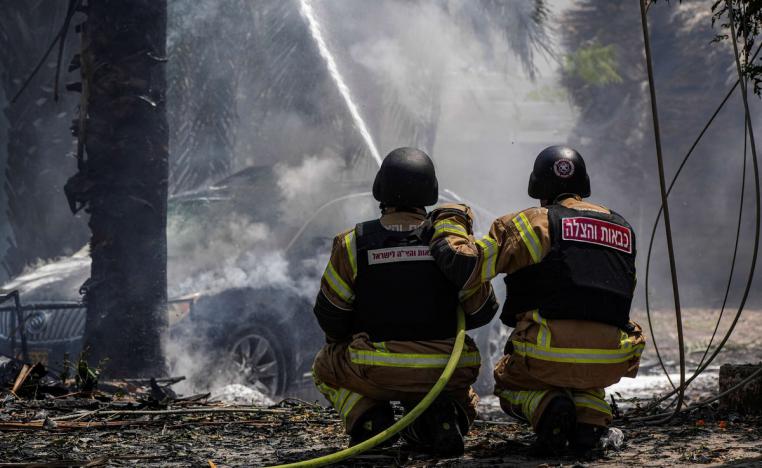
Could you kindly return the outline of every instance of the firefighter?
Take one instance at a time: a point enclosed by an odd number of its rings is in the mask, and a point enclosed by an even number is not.
[[[612,420],[611,408],[605,399],[604,389],[625,377],[635,377],[645,342],[640,326],[628,318],[635,285],[635,238],[632,228],[622,216],[602,206],[582,200],[590,195],[590,184],[583,157],[571,147],[550,146],[537,156],[529,181],[528,196],[540,200],[540,206],[500,217],[494,221],[488,235],[476,242],[467,232],[471,222],[468,208],[462,205],[449,206],[431,213],[435,228],[441,225],[450,227],[446,235],[432,239],[431,250],[437,264],[454,283],[468,289],[485,283],[504,272],[507,294],[499,320],[514,329],[494,370],[495,391],[505,412],[530,423],[537,434],[540,446],[559,453],[568,446],[577,452],[585,453],[594,448]]]
[[[335,237],[330,259],[322,279],[314,310],[318,322],[325,334],[327,343],[317,354],[313,367],[313,376],[317,387],[327,398],[341,416],[352,445],[368,439],[395,423],[391,401],[399,401],[406,410],[411,410],[439,378],[453,348],[458,306],[465,311],[467,330],[489,323],[499,309],[489,282],[463,291],[451,283],[435,264],[429,250],[429,242],[434,233],[424,207],[437,203],[438,186],[433,163],[424,152],[413,148],[398,148],[384,158],[373,185],[373,197],[380,202],[381,218],[361,223]],[[470,386],[477,380],[481,357],[472,339],[467,337],[463,354],[453,375],[441,396],[401,435],[417,449],[438,455],[460,455],[464,449],[463,436],[475,418],[478,398]]]

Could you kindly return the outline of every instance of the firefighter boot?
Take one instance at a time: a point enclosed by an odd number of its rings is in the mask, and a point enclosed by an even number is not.
[[[437,456],[459,456],[464,453],[463,426],[465,415],[456,402],[446,395],[440,395],[423,414],[402,431],[402,437],[412,446],[416,449]],[[405,404],[406,409],[413,405]]]
[[[566,395],[557,395],[548,403],[539,420],[536,430],[539,445],[544,449],[548,449],[555,453],[561,453],[565,448],[567,443],[571,438],[576,425],[576,410],[573,401]]]
[[[394,424],[394,414],[390,404],[386,402],[373,407],[364,413],[354,425],[350,433],[350,446],[356,445],[378,434]],[[396,434],[377,446],[380,447],[391,446],[398,440],[399,436]]]
[[[594,449],[598,448],[602,436],[604,436],[607,432],[607,427],[584,423],[578,423],[574,434],[570,440],[570,445],[575,454],[581,456],[589,455]]]

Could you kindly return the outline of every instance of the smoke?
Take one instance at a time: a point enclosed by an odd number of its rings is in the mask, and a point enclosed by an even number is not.
[[[253,16],[260,27],[239,41],[256,60],[238,63],[236,73],[237,138],[232,168],[272,164],[272,178],[266,185],[279,196],[248,195],[259,199],[242,209],[205,211],[203,222],[195,224],[169,216],[170,256],[170,285],[173,296],[201,292],[209,298],[226,297],[225,306],[206,302],[198,307],[237,310],[244,324],[229,325],[231,333],[253,320],[246,311],[238,311],[233,291],[278,291],[272,302],[287,297],[303,298],[302,313],[309,310],[330,252],[332,237],[355,224],[378,216],[377,204],[368,194],[376,167],[318,51],[295,2],[262,3]],[[527,43],[527,36],[510,35],[517,22],[531,23],[531,2],[514,2],[508,11],[484,23],[474,19],[491,13],[479,7],[436,2],[407,2],[391,0],[383,2],[315,2],[313,6],[326,42],[382,154],[400,146],[420,146],[435,158],[441,185],[497,212],[521,207],[528,166],[516,172],[517,163],[542,147],[563,140],[572,123],[570,105],[546,89],[559,86],[554,71],[532,80],[533,73],[550,71],[546,63],[535,62],[530,73],[525,58],[536,45]],[[214,362],[215,351],[184,334],[167,345],[173,373],[202,377]],[[189,7],[178,11],[177,27],[190,31],[200,23],[224,24],[228,31],[242,31],[228,10]],[[288,328],[316,328],[311,316],[304,323],[294,316]],[[196,326],[192,334],[213,336],[213,326]],[[218,183],[218,196],[228,196],[226,188],[236,184],[230,181]],[[509,189],[521,186],[519,199],[512,198]],[[289,317],[288,306],[274,312]],[[256,215],[266,207],[267,216]]]
[[[310,206],[313,200],[325,200],[327,194],[327,182],[338,179],[344,168],[344,164],[337,155],[328,153],[321,156],[308,156],[298,165],[289,165],[281,162],[275,166],[275,173],[278,178],[277,184],[284,199],[284,215],[292,219],[304,218],[314,207]]]
[[[216,188],[224,200],[198,207],[206,203],[204,196],[200,196],[190,203],[173,204],[168,218],[169,262],[169,297],[180,297],[195,293],[216,294],[228,289],[277,287],[308,298],[316,293],[318,281],[317,257],[327,257],[328,251],[314,250],[310,256],[297,258],[298,265],[289,262],[286,251],[303,226],[311,223],[310,216],[337,192],[337,183],[342,185],[343,162],[334,155],[305,157],[301,163],[292,165],[282,163],[274,166],[272,172],[275,179],[261,203],[270,203],[276,206],[243,205],[250,201],[243,200],[249,187],[244,187],[244,193],[224,192],[225,184]],[[311,242],[318,229],[323,234],[335,235],[342,229],[341,220],[328,219],[328,224],[313,220],[310,231],[295,242]]]
[[[170,297],[179,297],[199,292],[214,294],[230,288],[261,287],[279,284],[288,284],[288,265],[281,252],[272,249],[272,242],[267,242],[272,234],[267,224],[254,222],[231,215],[215,222],[213,226],[200,226],[196,229],[181,230],[176,224],[181,222],[173,220],[168,228],[169,237],[171,244],[168,280]]]
[[[563,82],[579,114],[569,140],[586,158],[592,181],[593,197],[623,214],[634,226],[639,237],[639,279],[635,302],[638,307],[644,306],[645,264],[649,236],[660,202],[648,85],[642,48],[642,34],[637,4],[608,2],[580,1],[565,14],[561,25],[567,56]],[[737,92],[729,101],[694,151],[670,197],[670,207],[683,305],[699,307],[717,307],[721,302],[730,266],[739,203],[743,148],[743,106]],[[669,181],[688,150],[736,78],[732,49],[728,42],[711,43],[720,27],[712,28],[710,6],[702,2],[683,2],[679,4],[657,4],[649,15],[654,56],[655,76],[666,175]],[[649,295],[655,307],[671,307],[671,292],[663,226],[658,228],[652,261]],[[739,288],[748,271],[752,236],[753,188],[748,157],[746,204],[732,304],[737,301]],[[596,71],[613,70],[618,78],[605,83],[593,83],[578,70]],[[754,125],[761,123],[760,100],[751,98]],[[760,296],[752,296],[751,301],[758,303]]]
[[[168,221],[170,298],[200,293],[204,297],[194,306],[199,318],[176,327],[164,346],[171,373],[189,377],[182,390],[188,392],[210,389],[215,392],[228,383],[247,384],[244,374],[220,367],[230,347],[242,333],[261,334],[266,321],[277,327],[267,332],[288,340],[294,337],[277,335],[281,326],[317,329],[308,312],[319,286],[319,279],[328,260],[333,236],[349,225],[341,223],[358,214],[374,217],[360,209],[363,203],[334,206],[325,202],[354,188],[347,181],[343,161],[332,154],[307,156],[297,164],[279,163],[272,168],[270,182],[257,188],[244,184],[242,194],[235,191],[235,179],[216,185],[213,193],[219,200],[204,208],[182,206],[208,202],[207,195],[194,195],[191,202],[173,206]],[[261,198],[250,203],[250,190],[258,190]]]
[[[170,0],[168,4],[169,17],[171,21],[171,25],[168,29],[167,34],[167,48],[172,50],[186,36],[196,31],[207,23],[218,19],[222,17],[223,2],[194,2],[179,0]]]
[[[579,148],[587,160],[593,186],[593,200],[619,211],[635,225],[642,260],[651,219],[658,207],[650,117],[636,5],[589,0],[553,2],[553,10],[538,11],[533,0],[471,2],[447,0],[425,2],[333,0],[312,3],[326,42],[382,155],[399,146],[418,146],[433,156],[441,186],[499,215],[537,204],[526,195],[527,179],[536,153],[550,144],[568,143]],[[169,60],[172,184],[175,194],[168,219],[170,297],[203,292],[210,315],[230,319],[226,329],[231,336],[260,323],[294,320],[289,329],[316,329],[309,310],[336,234],[378,214],[376,203],[369,196],[375,164],[294,0],[207,2],[170,1]],[[673,171],[723,90],[735,79],[727,47],[712,45],[707,6],[700,2],[663,5],[660,1],[652,11],[657,79],[668,173]],[[732,239],[732,218],[724,215],[735,211],[742,144],[740,101],[735,98],[719,125],[710,131],[673,196],[679,260],[691,299],[700,304],[726,272],[725,253],[714,255]],[[226,343],[218,341],[211,323],[172,337],[167,346],[174,374],[205,375]],[[658,242],[654,285],[667,284],[662,244]],[[266,319],[251,314],[253,309],[267,311]],[[759,120],[759,103],[752,99]],[[288,343],[295,337],[276,337]]]
[[[405,145],[421,147],[434,157],[441,185],[496,212],[519,209],[531,203],[523,193],[532,158],[543,146],[564,141],[573,124],[574,114],[560,89],[557,72],[544,56],[534,55],[532,73],[523,66],[527,55],[538,46],[531,41],[538,36],[514,34],[517,23],[532,24],[533,2],[508,2],[495,11],[488,2],[375,2],[371,5],[348,1],[322,2],[319,9],[331,46],[339,51],[337,61],[366,110],[364,114],[371,123],[373,135],[383,152]],[[542,45],[553,48],[553,41]]]

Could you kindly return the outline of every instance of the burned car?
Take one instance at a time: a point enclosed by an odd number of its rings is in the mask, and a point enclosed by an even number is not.
[[[293,194],[281,184],[277,166],[249,167],[203,190],[172,196],[168,209],[168,250],[169,334],[166,346],[171,372],[186,375],[195,386],[207,388],[220,383],[240,383],[254,388],[269,396],[282,395],[308,379],[311,361],[325,339],[312,314],[312,305],[319,286],[319,279],[329,258],[333,237],[340,231],[379,214],[367,181],[338,180],[327,190]],[[18,290],[22,298],[23,323],[20,327],[13,306],[0,303],[0,353],[21,356],[21,330],[24,334],[29,359],[60,366],[66,354],[74,359],[82,350],[86,311],[78,291],[89,275],[90,259],[86,247],[71,256],[33,268],[1,287],[3,291]],[[487,366],[498,356],[501,328],[496,322],[475,332]],[[480,390],[489,391],[488,374],[480,380]],[[446,193],[439,201],[452,202],[458,198]],[[477,210],[478,225],[490,221]]]

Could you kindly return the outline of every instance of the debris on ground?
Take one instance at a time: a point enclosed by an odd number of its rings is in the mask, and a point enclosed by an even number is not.
[[[0,355],[0,467],[27,464],[44,467],[63,466],[132,466],[161,467],[214,466],[218,467],[263,466],[294,462],[332,453],[346,447],[349,441],[334,410],[326,408],[316,393],[301,392],[302,399],[290,398],[275,403],[254,388],[236,384],[193,395],[179,395],[171,388],[184,377],[104,381],[95,369],[79,361],[55,376],[39,364],[32,366]],[[656,395],[671,389],[656,363],[635,379],[627,379],[606,390],[616,418],[613,427],[608,447],[581,459],[569,455],[554,457],[535,448],[535,437],[529,427],[504,415],[495,396],[482,397],[478,420],[466,438],[466,454],[456,459],[435,459],[409,450],[402,441],[389,448],[376,449],[337,466],[514,466],[518,467],[719,466],[747,467],[762,466],[762,416],[742,413],[715,403],[657,425],[631,420],[633,415],[643,416]],[[730,362],[758,362],[762,357],[755,332],[757,326],[742,327],[716,364],[692,384],[686,396],[687,403],[695,403],[719,392],[719,364]],[[669,367],[676,353],[668,337],[662,351]],[[688,355],[701,357],[702,346],[695,345],[689,321],[687,328],[688,343],[700,351]],[[762,321],[761,314],[748,317],[756,324]],[[643,362],[654,361],[649,351]],[[696,328],[705,323],[696,319]]]
[[[97,389],[85,393],[75,390],[62,396],[38,392],[21,396],[4,389],[0,394],[0,467],[21,463],[43,466],[262,466],[299,461],[328,454],[346,447],[348,440],[334,411],[319,404],[293,398],[271,405],[233,404],[212,400],[209,393],[184,397],[175,395],[167,388],[179,379],[150,379],[146,381],[99,382]],[[623,442],[609,444],[620,449],[600,450],[584,460],[570,456],[551,457],[535,448],[535,437],[526,425],[510,419],[499,409],[494,397],[486,397],[481,406],[480,418],[466,438],[466,455],[452,459],[435,459],[410,450],[401,441],[390,448],[374,450],[346,462],[344,466],[623,466],[724,465],[753,466],[762,462],[762,418],[721,412],[713,407],[680,416],[668,424],[656,426],[616,421],[615,425],[623,432]],[[228,395],[248,397],[256,393],[230,386]]]
[[[263,406],[269,406],[274,404],[274,401],[259,391],[241,384],[230,384],[212,392],[211,400],[234,404],[245,404]]]

